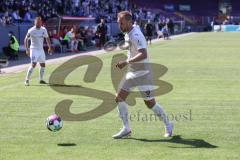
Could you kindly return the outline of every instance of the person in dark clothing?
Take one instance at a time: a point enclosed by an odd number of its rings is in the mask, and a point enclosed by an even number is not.
[[[10,41],[8,46],[2,48],[3,52],[4,52],[5,56],[7,56],[9,60],[16,60],[18,59],[18,55],[19,45],[18,41],[14,35],[12,31],[11,30],[8,34],[10,38]]]
[[[167,25],[166,25],[162,28],[162,32],[164,40],[170,40],[169,35],[169,30]]]
[[[151,42],[153,34],[153,25],[152,25],[150,20],[149,19],[147,24],[146,22],[144,29],[145,29],[145,33],[147,42],[150,42],[151,45]]]
[[[174,24],[172,20],[170,19],[168,19],[167,24],[170,35],[174,35]]]
[[[96,36],[98,37],[99,41],[99,48],[101,49],[104,45],[106,42],[107,28],[106,24],[105,23],[104,19],[101,19],[101,21],[99,25],[97,27]]]

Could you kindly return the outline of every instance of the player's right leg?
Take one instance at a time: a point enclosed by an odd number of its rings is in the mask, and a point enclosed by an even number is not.
[[[118,103],[118,107],[119,115],[123,123],[123,127],[119,132],[112,136],[113,138],[118,139],[126,137],[130,135],[131,134],[131,130],[129,126],[128,117],[128,106],[126,102],[125,101],[127,97],[129,94],[129,92],[125,90],[121,89],[120,90],[117,94],[116,98],[115,99],[116,103]]]
[[[36,62],[32,62],[28,69],[27,74],[25,80],[25,86],[29,86],[30,83],[29,83],[31,75],[33,71],[36,66],[37,63]]]
[[[31,49],[30,50],[30,55],[31,65],[29,66],[25,80],[25,86],[29,86],[29,83],[31,75],[33,71],[36,66],[37,62],[37,50]]]

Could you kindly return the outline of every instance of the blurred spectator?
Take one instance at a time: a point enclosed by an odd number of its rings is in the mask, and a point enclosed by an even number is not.
[[[162,30],[166,24],[164,20],[160,20],[159,25],[159,30]]]
[[[94,35],[95,37],[94,32],[92,27],[88,27],[86,31],[86,38],[87,40],[86,45],[89,46],[95,45],[95,42]]]
[[[52,9],[51,16],[52,17],[59,17],[59,16],[55,9]]]
[[[129,0],[57,0],[53,1],[43,0],[45,1],[39,0],[22,0],[16,1],[11,0],[7,1],[0,1],[0,12],[4,12],[8,10],[12,10],[16,11],[17,9],[16,15],[19,15],[19,17],[14,15],[14,19],[25,19],[26,12],[30,12],[30,14],[37,11],[38,15],[31,15],[32,20],[36,16],[41,15],[44,20],[47,20],[48,18],[55,17],[59,15],[79,16],[83,16],[96,17],[99,21],[102,17],[108,22],[114,21],[118,20],[116,15],[119,11],[126,10],[130,10],[132,13],[135,20],[143,20],[150,19],[153,21],[155,17],[159,18],[159,15],[150,10],[147,10],[142,8],[138,8],[133,2],[131,6],[128,4]]]
[[[170,38],[169,37],[169,33],[168,26],[166,25],[162,28],[162,32],[164,40],[169,40]]]
[[[135,5],[129,6],[128,0],[57,0],[53,1],[45,0],[22,0],[16,1],[11,0],[7,1],[0,1],[0,12],[5,12],[8,10],[14,10],[9,14],[12,14],[13,19],[17,22],[23,20],[29,22],[37,16],[41,16],[44,21],[52,17],[57,17],[60,15],[76,16],[80,16],[95,17],[98,23],[102,17],[108,22],[117,21],[117,12],[124,10],[130,10],[132,13],[135,20],[144,20],[149,19],[153,20],[159,18],[159,14],[156,14],[152,11],[140,8]]]
[[[76,34],[76,39],[78,42],[78,49],[80,50],[84,50],[85,52],[86,48],[86,42],[87,42],[85,29],[82,27],[81,26]]]
[[[54,31],[49,32],[49,36],[51,40],[52,44],[56,50],[56,48],[59,48],[61,53],[63,52],[63,48],[61,43],[60,36],[58,35],[56,30],[52,30]]]
[[[9,13],[7,10],[2,17],[0,19],[0,23],[5,26],[6,25],[8,25],[12,24],[12,19],[10,15],[9,17]]]
[[[18,59],[18,55],[19,45],[18,41],[14,35],[13,32],[10,31],[8,34],[10,39],[9,44],[8,46],[2,48],[2,49],[4,53],[8,58],[10,60],[14,60]]]
[[[151,25],[151,21],[149,19],[147,24],[146,22],[144,29],[145,31],[145,37],[146,35],[147,44],[149,42],[150,45],[151,43],[151,42],[153,34],[153,28],[154,30],[152,23]]]
[[[107,27],[105,23],[104,19],[101,19],[100,25],[99,23],[97,27],[96,36],[97,36],[99,40],[98,46],[101,50],[102,45],[103,47],[106,41]]]
[[[147,40],[151,42],[152,37],[155,32],[160,32],[167,22],[168,27],[168,30],[172,35],[174,30],[172,18],[168,21],[166,21],[167,17],[164,13],[160,11],[147,9],[139,7],[133,3],[129,4],[129,0],[57,0],[53,1],[45,0],[6,0],[4,1],[0,1],[0,15],[5,15],[0,18],[0,24],[7,25],[13,22],[31,22],[37,16],[41,16],[44,21],[50,18],[54,17],[58,17],[62,15],[69,16],[80,16],[95,17],[98,25],[95,33],[92,28],[88,28],[72,29],[75,31],[68,31],[71,29],[66,27],[61,27],[59,34],[55,34],[56,30],[52,30],[52,42],[57,45],[57,44],[66,45],[69,50],[74,51],[78,51],[76,49],[85,50],[86,46],[90,46],[96,44],[100,48],[104,45],[107,40],[111,35],[111,31],[110,26],[105,24],[105,22],[112,22],[117,20],[117,13],[123,10],[127,10],[131,11],[133,15],[134,21],[137,21],[141,30],[145,30]],[[149,20],[154,23],[149,25],[149,23],[145,26],[145,21]],[[147,29],[143,27],[145,27],[149,28]]]
[[[19,14],[19,10],[14,10],[12,14],[13,20],[16,22],[22,22],[22,19]]]
[[[28,8],[26,8],[24,18],[23,20],[27,22],[32,22],[33,20],[33,19],[30,12]]]
[[[67,32],[64,38],[64,43],[68,43],[68,46],[70,46],[70,51],[73,52],[77,52],[78,50],[78,41],[76,40],[75,29],[72,27],[70,31]]]
[[[67,27],[65,26],[61,26],[60,29],[59,35],[60,39],[63,38],[64,38],[64,37],[68,31]]]
[[[174,24],[172,20],[171,19],[167,19],[167,24],[169,32],[170,35],[174,35]]]

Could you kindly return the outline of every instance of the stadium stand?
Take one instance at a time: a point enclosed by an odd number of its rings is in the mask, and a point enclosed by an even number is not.
[[[28,28],[33,24],[33,19],[37,16],[41,16],[46,23],[54,18],[63,19],[62,17],[81,17],[94,18],[95,24],[85,25],[77,20],[73,23],[71,22],[59,25],[63,22],[55,21],[59,26],[53,25],[52,29],[48,24],[49,29],[49,33],[52,39],[52,45],[60,52],[65,52],[69,46],[64,41],[65,34],[69,31],[71,27],[75,27],[75,33],[79,40],[80,44],[79,50],[86,50],[87,47],[96,46],[96,27],[102,17],[108,25],[108,32],[107,36],[108,40],[118,35],[117,25],[116,21],[118,12],[124,10],[129,10],[132,12],[134,19],[143,31],[144,29],[144,25],[149,19],[154,26],[154,36],[156,37],[163,27],[171,20],[174,24],[171,34],[192,31],[209,31],[213,29],[214,24],[239,24],[240,18],[240,2],[237,0],[232,0],[230,5],[230,0],[215,0],[211,1],[205,0],[200,1],[186,0],[147,0],[149,1],[141,0],[57,0],[53,1],[45,0],[7,0],[9,1],[0,0],[0,27],[8,26],[8,28],[14,30],[19,41],[22,47],[24,37]],[[227,14],[220,14],[219,6],[223,5],[226,9]],[[5,40],[0,40],[0,49],[4,45],[6,45],[7,38],[5,35]],[[231,16],[225,16],[230,13],[231,13]],[[25,50],[21,47],[21,51]]]

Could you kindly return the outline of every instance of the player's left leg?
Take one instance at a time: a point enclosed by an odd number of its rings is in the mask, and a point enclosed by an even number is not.
[[[39,74],[39,83],[42,84],[47,84],[43,79],[45,71],[45,65],[46,67],[45,63],[40,63]]]
[[[45,63],[46,57],[44,51],[42,50],[41,52],[38,60],[40,65],[39,72],[39,83],[42,84],[47,84],[43,79],[45,71],[46,64]]]
[[[152,110],[157,116],[161,117],[165,125],[165,132],[164,137],[171,137],[173,133],[173,124],[169,122],[168,118],[165,112],[164,111],[162,106],[158,103],[156,103],[155,98],[151,98],[153,99],[145,99],[144,101],[148,108]]]

